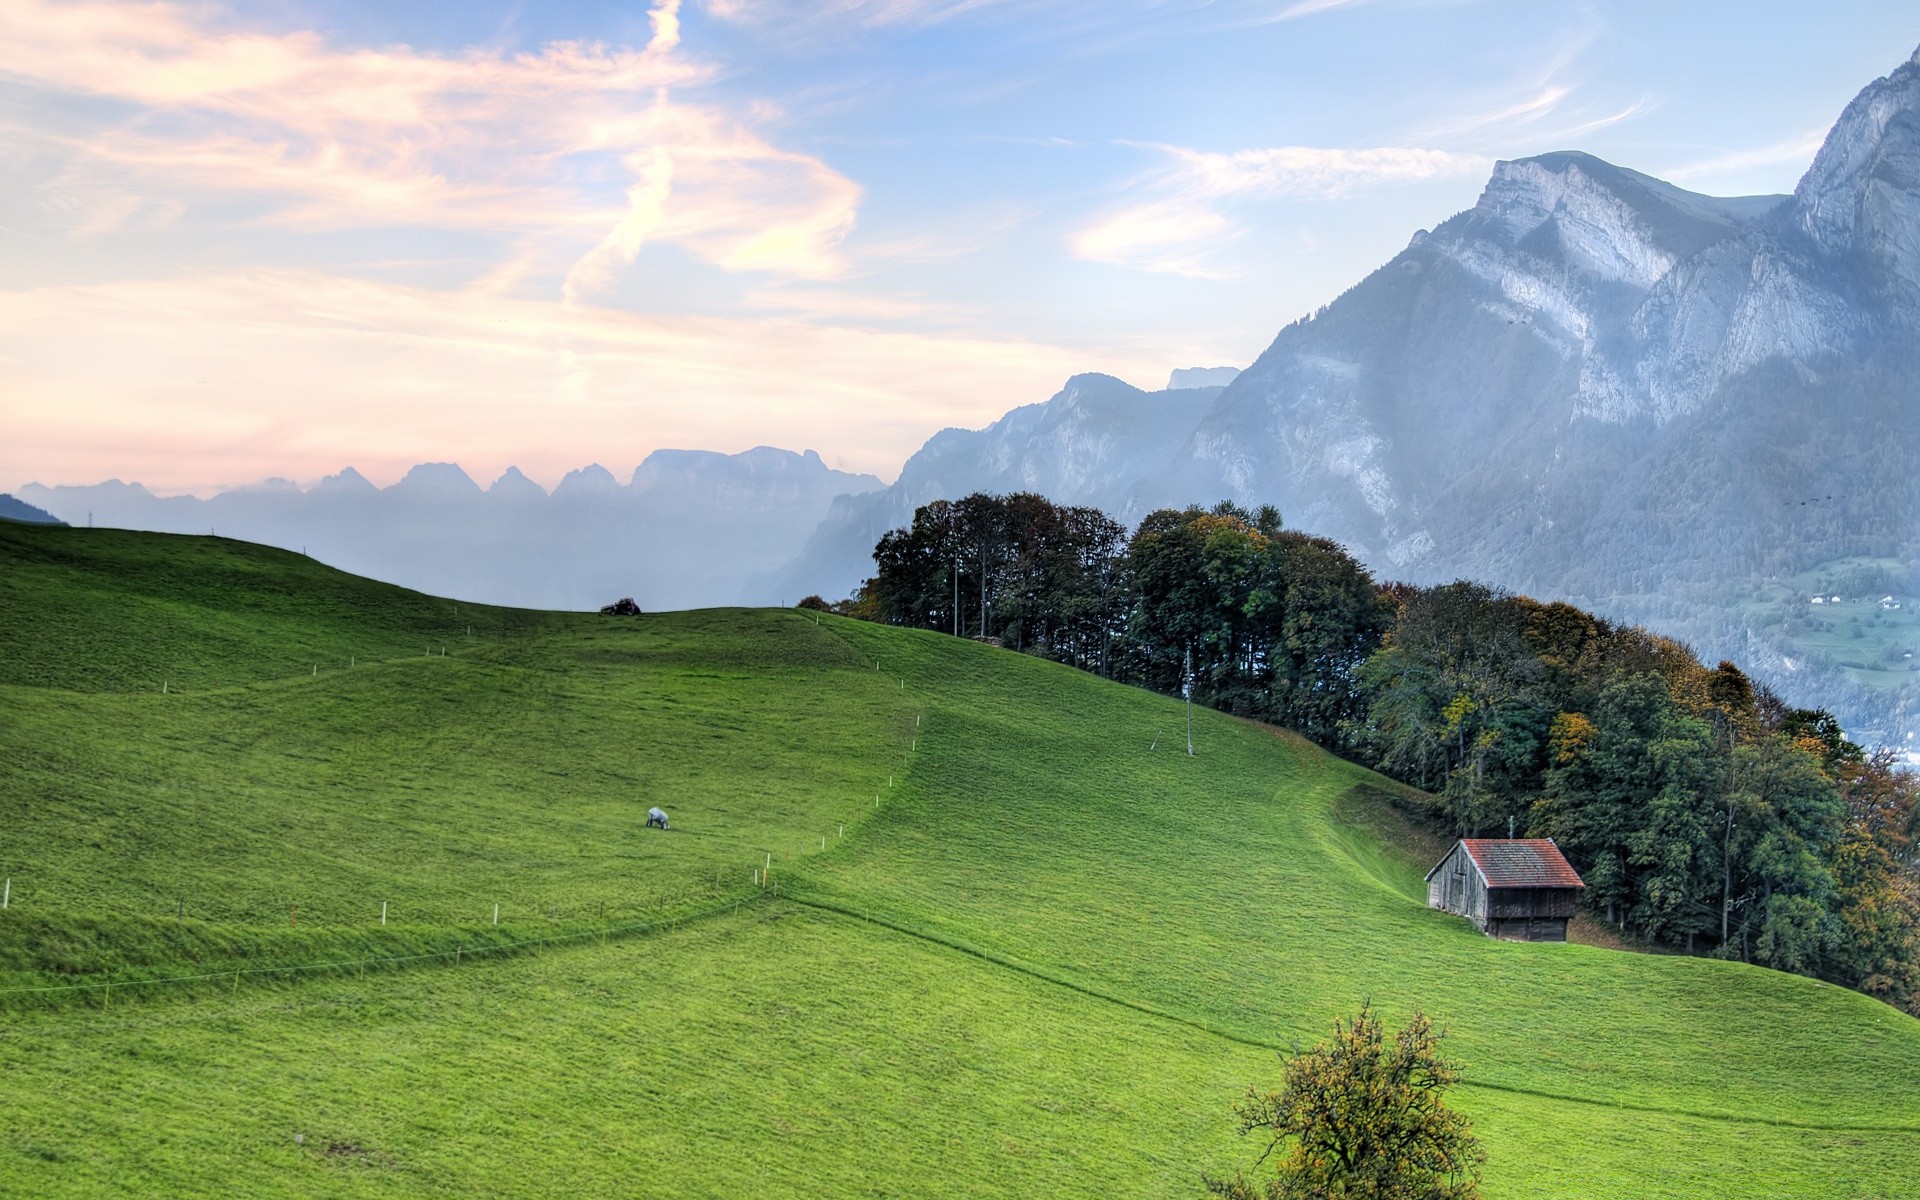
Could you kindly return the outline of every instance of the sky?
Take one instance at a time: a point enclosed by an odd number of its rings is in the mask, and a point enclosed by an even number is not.
[[[511,464],[550,487],[566,470],[597,461],[623,477],[654,448],[814,448],[832,465],[888,478],[938,428],[980,426],[1090,370],[1156,389],[1177,367],[1248,364],[1285,324],[1327,303],[1432,225],[1473,203],[1494,160],[1574,148],[1716,195],[1790,191],[1845,102],[1920,44],[1920,11],[1904,3],[1558,3],[1547,0],[723,0],[204,3],[0,0],[0,486],[138,480],[160,491],[206,490],[278,476],[308,483],[350,464],[384,485],[418,461],[458,461],[483,484]]]

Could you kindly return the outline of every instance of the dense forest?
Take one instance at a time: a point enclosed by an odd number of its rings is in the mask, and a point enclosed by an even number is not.
[[[1545,604],[1464,581],[1430,588],[1378,582],[1338,544],[1285,529],[1272,508],[1155,511],[1130,532],[1095,509],[1056,505],[1036,494],[977,495],[920,507],[910,527],[887,533],[875,548],[876,574],[838,612],[980,639],[1302,732],[1324,746],[1434,794],[1433,818],[1460,834],[1553,836],[1585,879],[1592,914],[1641,942],[1747,961],[1843,983],[1920,1015],[1920,783],[1886,756],[1855,747],[1828,713],[1791,707],[1727,661],[1708,668],[1683,644],[1561,604]]]

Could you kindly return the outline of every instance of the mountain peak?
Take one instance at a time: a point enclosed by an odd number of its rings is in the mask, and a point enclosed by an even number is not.
[[[621,486],[613,474],[602,465],[596,463],[568,472],[554,490],[554,496],[616,492]]]
[[[1580,151],[1560,151],[1497,163],[1477,203],[1467,216],[1470,229],[1507,247],[1547,260],[1556,260],[1599,279],[1648,289],[1677,262],[1749,227],[1784,202],[1784,197],[1712,197],[1692,192]]]
[[[1229,385],[1241,373],[1239,368],[1228,366],[1177,368],[1171,372],[1166,390],[1178,390]]]
[[[547,495],[545,489],[525,475],[517,466],[510,466],[486,489],[490,495],[510,497],[532,497],[537,496],[543,498]]]
[[[377,491],[373,484],[354,468],[348,465],[337,473],[323,477],[313,488],[314,492],[345,494],[367,494]]]
[[[411,468],[394,487],[408,490],[433,491],[452,493],[479,492],[478,486],[458,464],[447,462],[420,463]]]
[[[1867,85],[1845,109],[1795,191],[1797,224],[1820,248],[1834,255],[1857,255],[1882,272],[1881,281],[1903,284],[1906,291],[1920,291],[1920,52],[1886,76]]]

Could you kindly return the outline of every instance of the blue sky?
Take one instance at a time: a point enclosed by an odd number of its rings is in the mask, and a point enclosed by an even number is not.
[[[382,482],[422,459],[457,459],[482,481],[514,462],[545,483],[590,460],[623,474],[655,447],[814,447],[832,463],[889,477],[929,433],[1045,398],[1071,371],[1104,370],[1153,388],[1176,366],[1248,363],[1285,323],[1333,298],[1425,228],[1472,203],[1493,160],[1572,147],[1714,194],[1790,190],[1828,126],[1858,89],[1914,52],[1920,19],[1909,5],[1370,2],[1366,0],[691,0],[620,4],[114,4],[8,0],[0,25],[0,484],[139,479],[161,488],[201,488],[280,474],[305,481],[350,463]]]

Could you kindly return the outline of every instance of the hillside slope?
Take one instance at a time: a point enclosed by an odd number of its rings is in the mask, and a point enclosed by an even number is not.
[[[1195,1195],[1199,1171],[1245,1163],[1227,1108],[1247,1083],[1273,1078],[1273,1051],[1371,996],[1395,1019],[1419,1005],[1445,1026],[1470,1080],[1459,1096],[1488,1144],[1488,1196],[1920,1195],[1920,1023],[1857,994],[1737,964],[1489,940],[1421,903],[1420,862],[1374,835],[1394,822],[1387,783],[1283,733],[1199,711],[1189,759],[1177,703],[1037,660],[940,636],[783,612],[734,611],[641,618],[541,617],[439,656],[171,694],[76,690],[71,681],[117,675],[88,661],[88,639],[21,644],[34,663],[0,691],[0,819],[16,890],[0,930],[14,985],[65,975],[72,993],[0,996],[0,1193],[28,1195],[710,1195]],[[4,577],[26,553],[107,567],[215,551],[254,563],[256,587],[192,598],[182,571],[125,589],[175,614],[174,639],[283,635],[309,618],[262,604],[303,561],[229,543],[48,529],[0,546]],[[484,948],[495,896],[510,932],[595,931],[603,911],[688,918],[676,929],[524,956],[361,976],[352,961],[411,939]],[[215,985],[127,986],[151,965],[227,964],[236,944],[269,956],[344,951],[347,965],[306,983],[222,976]],[[81,568],[44,567],[11,603],[76,607]],[[99,937],[99,959],[55,961],[48,932]],[[673,833],[637,831],[638,811],[667,796]],[[379,927],[376,898],[406,896],[408,927]],[[315,631],[352,627],[356,601],[312,613]],[[300,897],[300,927],[338,943],[297,942],[281,902]],[[169,883],[190,877],[195,907],[179,919]],[[751,881],[771,856],[778,895]],[[201,897],[253,897],[201,915]]]

